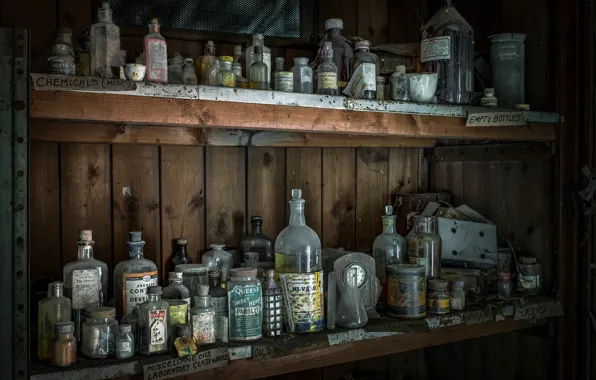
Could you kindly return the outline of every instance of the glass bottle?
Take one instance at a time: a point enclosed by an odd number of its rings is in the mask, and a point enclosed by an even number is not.
[[[74,75],[76,70],[75,66],[75,62],[74,58],[70,55],[68,46],[63,44],[57,44],[52,46],[52,51],[51,55],[47,58],[48,70],[48,74],[67,75]]]
[[[54,326],[54,331],[56,338],[53,344],[52,363],[54,366],[61,367],[67,367],[72,365],[76,362],[77,342],[73,335],[74,331],[74,324],[71,322],[57,322]]]
[[[131,325],[125,324],[119,326],[119,332],[116,338],[116,358],[120,359],[124,359],[129,358],[133,356],[135,351],[135,343]]]
[[[162,291],[161,286],[150,286],[147,290],[147,300],[139,306],[139,333],[140,337],[139,342],[139,352],[143,355],[147,355],[156,354],[169,351],[169,325],[170,323],[168,310],[169,304],[161,299]]]
[[[234,48],[234,61],[232,62],[236,63],[236,62],[240,63],[245,60],[244,59],[242,51],[242,46],[240,45],[236,45]]]
[[[158,270],[156,264],[152,261],[144,258],[143,253],[143,248],[145,243],[142,239],[142,232],[139,231],[129,232],[128,249],[130,258],[117,264],[114,270],[114,290],[115,306],[119,317],[132,312],[135,306],[139,305],[147,300],[147,288],[158,284]]]
[[[524,42],[526,38],[526,34],[514,33],[503,33],[489,36],[488,38],[491,43],[491,82],[494,87],[493,92],[497,94],[501,108],[513,108],[518,104],[525,104],[525,47]]]
[[[175,252],[168,261],[167,266],[168,273],[176,271],[175,269],[177,265],[182,264],[188,264],[192,263],[192,257],[188,256],[187,249],[187,238],[180,238],[176,240],[175,247]]]
[[[83,30],[83,37],[79,41],[79,46],[76,50],[75,62],[76,68],[76,76],[90,76],[90,67],[91,63],[90,52],[90,37],[89,30]]]
[[[166,40],[160,33],[160,25],[158,22],[157,18],[153,18],[148,26],[149,28],[149,33],[144,38],[143,44],[144,48],[146,71],[145,77],[148,82],[157,82],[168,83],[168,71],[167,48]]]
[[[196,59],[196,71],[199,84],[204,85],[209,85],[209,74],[213,67],[216,62],[218,62],[215,52],[216,49],[213,41],[208,41],[204,48],[204,55]]]
[[[183,279],[183,274],[180,272],[170,272],[168,277],[169,283],[167,287],[163,288],[162,293],[162,299],[169,303],[170,336],[175,336],[175,325],[187,323],[190,312],[191,305],[189,289],[182,283]]]
[[[281,291],[278,287],[275,281],[275,269],[270,269],[265,272],[265,277],[263,284],[263,334],[266,337],[273,337],[281,335],[282,327],[282,298]]]
[[[92,230],[81,230],[77,244],[78,248],[78,259],[69,263],[64,266],[63,273],[65,292],[72,302],[73,318],[75,326],[75,337],[79,343],[81,340],[81,326],[84,321],[85,309],[92,307],[97,307],[105,305],[106,301],[108,284],[108,268],[107,264],[94,258],[93,251],[94,242],[92,238]]]
[[[252,73],[249,71],[253,63],[257,60],[256,56],[257,54],[256,50],[256,46],[262,46],[262,60],[260,61],[266,65],[266,76],[262,77],[259,73],[259,79],[256,81],[260,82],[264,81],[268,84],[271,83],[271,72],[272,68],[271,53],[270,48],[265,46],[264,41],[264,35],[260,33],[256,33],[252,35],[254,44],[246,49],[246,78],[251,84]]]
[[[119,78],[120,66],[119,54],[120,48],[120,29],[112,21],[112,11],[108,2],[103,2],[101,7],[98,11],[98,22],[92,25],[90,31],[91,71],[91,76],[110,78]]]
[[[56,34],[56,44],[63,44],[68,46],[70,55],[74,58],[75,56],[73,46],[72,36],[73,34],[72,29],[68,28],[59,28]]]
[[[481,99],[481,106],[484,107],[497,108],[498,104],[498,101],[495,95],[495,89],[493,88],[485,88],[483,91],[484,95]]]
[[[242,65],[238,62],[234,62],[232,66],[232,69],[235,75],[236,81],[236,87],[238,88],[242,88],[246,89],[250,87],[249,86],[247,79],[242,76]]]
[[[220,63],[218,59],[213,65],[210,70],[208,74],[208,85],[213,86],[221,86],[221,82],[217,83],[217,75],[219,71],[220,67]]]
[[[451,282],[450,303],[450,311],[458,311],[465,310],[466,304],[466,293],[464,289],[464,280],[454,280]]]
[[[370,52],[370,43],[366,40],[356,42],[355,47],[355,52],[350,63],[350,78],[355,74],[358,67],[362,66],[361,77],[362,75],[361,83],[362,89],[357,92],[363,94],[357,98],[368,99],[376,99],[376,81],[378,62],[378,57],[374,54]]]
[[[440,278],[441,268],[441,257],[442,253],[441,248],[442,241],[440,236],[436,233],[437,225],[437,219],[433,216],[424,216],[418,215],[414,217],[414,232],[408,235],[408,254],[410,263],[422,265],[426,268],[426,278],[431,279]]]
[[[323,60],[317,69],[317,94],[326,95],[338,95],[338,69],[333,60],[333,51],[331,42],[326,42],[321,53]]]
[[[191,304],[195,305],[194,304],[194,298],[196,295],[197,286],[200,284],[205,284],[206,286],[209,282],[208,277],[208,272],[209,268],[207,265],[199,264],[180,264],[175,266],[175,272],[183,272],[183,279],[182,283],[188,288],[191,300]]]
[[[71,319],[71,300],[63,295],[65,285],[61,282],[53,282],[48,285],[48,290],[47,297],[38,302],[38,358],[41,360],[51,359],[55,340],[55,324],[59,322],[69,322]]]
[[[450,295],[448,287],[448,281],[441,279],[436,278],[428,280],[427,305],[427,311],[432,314],[442,315],[450,313]]]
[[[194,62],[192,58],[186,58],[184,61],[182,76],[182,84],[189,85],[197,85],[198,83],[197,77],[195,73],[194,66]]]
[[[425,25],[422,30],[421,53],[421,60],[424,72],[438,72],[437,99],[439,103],[458,104],[469,104],[472,100],[474,88],[474,32],[471,26],[459,13],[452,4],[452,0],[443,0],[443,5]]]
[[[191,329],[194,340],[198,345],[203,344],[215,343],[216,339],[215,332],[215,319],[216,313],[214,308],[210,306],[209,285],[199,285],[197,290],[198,294],[195,298],[195,306],[191,310]]]
[[[336,314],[336,324],[341,327],[348,328],[359,328],[365,326],[368,322],[368,318],[361,295],[357,285],[357,269],[352,267],[346,269],[344,272],[344,289],[341,295]]]
[[[168,64],[168,83],[173,84],[182,84],[182,78],[184,59],[180,54],[176,52],[173,57],[167,60]]]
[[[294,82],[293,77],[293,72],[284,70],[285,64],[285,59],[282,57],[277,57],[275,60],[276,64],[276,68],[274,74],[274,91],[293,92],[293,86]]]
[[[221,287],[221,272],[217,271],[209,271],[209,286],[210,306],[215,310],[215,333],[217,341],[221,341],[225,338],[223,336],[224,330],[227,331],[224,327],[227,322],[227,291]]]
[[[257,278],[257,268],[233,268],[230,272],[230,279],[227,284],[229,319],[229,342],[243,342],[256,340],[262,338],[262,290],[260,281]]]
[[[506,298],[510,298],[513,294],[513,284],[511,280],[511,274],[507,272],[501,272],[500,277],[497,282],[497,290],[498,294]]]
[[[342,36],[343,22],[341,19],[328,19],[325,23],[326,32],[320,43],[320,47],[317,62],[319,65],[323,63],[326,57],[323,53],[326,51],[325,43],[330,41],[331,45],[332,59],[334,64],[337,69],[338,77],[338,85],[340,89],[345,88],[350,78],[350,63],[353,53],[350,45],[345,42]]]
[[[222,272],[222,280],[223,282],[227,281],[230,269],[232,268],[232,264],[233,260],[232,254],[224,250],[225,245],[217,244],[212,244],[209,246],[213,249],[203,254],[202,259],[202,263],[207,266],[209,270],[215,271],[216,270]]]
[[[294,59],[294,67],[292,68],[294,84],[294,92],[300,93],[311,94],[313,93],[313,72],[312,68],[308,64],[308,57],[298,57]]]
[[[258,261],[263,262],[261,261],[273,262],[275,261],[273,240],[262,233],[262,226],[263,222],[261,216],[251,216],[250,222],[251,226],[251,233],[242,238],[240,244],[243,254],[250,252],[256,252],[259,254]]]
[[[216,74],[216,85],[220,86],[233,88],[236,86],[236,82],[235,75],[232,68],[233,57],[229,56],[219,56],[219,68]]]
[[[385,78],[381,76],[377,76],[376,79],[376,100],[386,100],[385,91]]]
[[[269,90],[268,74],[268,70],[267,66],[263,61],[263,53],[262,46],[258,45],[254,47],[253,62],[250,67],[250,76],[249,75],[250,88],[253,89]]]
[[[391,99],[397,101],[410,101],[409,90],[409,83],[406,72],[406,69],[404,65],[397,65],[394,73],[390,76],[391,92]]]
[[[85,321],[82,327],[82,339],[81,350],[84,355],[93,359],[103,359],[115,356],[116,352],[116,337],[118,333],[118,323],[115,318],[116,310],[112,307],[94,307],[86,310]]]
[[[139,340],[138,325],[139,320],[138,311],[138,305],[133,309],[132,313],[124,315],[121,319],[120,323],[123,325],[127,324],[131,326],[131,332],[133,336],[133,339],[135,343],[134,347],[134,351],[137,352],[139,348],[137,344]]]

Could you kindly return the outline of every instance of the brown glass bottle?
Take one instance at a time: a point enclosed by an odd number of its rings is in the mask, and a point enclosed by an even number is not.
[[[262,216],[251,216],[251,223],[252,229],[251,233],[243,238],[240,245],[244,254],[248,252],[257,252],[259,255],[258,261],[263,261],[274,262],[274,247],[272,239],[262,233]]]

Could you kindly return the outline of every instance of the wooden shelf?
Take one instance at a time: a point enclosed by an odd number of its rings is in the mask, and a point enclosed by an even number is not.
[[[66,134],[65,125],[58,131],[43,127],[32,129],[32,139],[50,141],[112,142],[175,143],[183,145],[210,145],[208,140],[191,131],[199,127],[214,129],[237,129],[272,133],[261,140],[277,146],[431,146],[435,143],[420,139],[461,139],[545,141],[555,140],[555,126],[558,121],[557,113],[525,112],[526,126],[466,127],[466,111],[464,107],[397,102],[354,100],[341,97],[224,88],[204,86],[162,85],[139,83],[135,91],[107,91],[97,92],[75,91],[32,91],[30,98],[30,113],[33,120],[65,121],[83,123]],[[153,126],[152,130],[121,135],[116,130],[134,126]],[[274,133],[291,132],[295,135],[289,141]],[[87,123],[106,123],[111,127],[90,127]],[[156,134],[157,127],[178,127]],[[320,133],[326,136],[318,138],[313,136]],[[379,139],[391,139],[382,143]],[[245,146],[255,143],[248,141]],[[338,138],[337,133],[345,137]]]

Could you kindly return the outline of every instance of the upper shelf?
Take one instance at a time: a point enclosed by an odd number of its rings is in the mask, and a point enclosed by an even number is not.
[[[163,85],[137,83],[134,91],[78,91],[68,90],[32,91],[30,113],[32,118],[68,121],[188,127],[235,128],[251,130],[320,133],[336,133],[393,137],[472,139],[547,141],[555,139],[555,126],[558,121],[558,114],[526,110],[525,115],[528,124],[523,126],[466,127],[466,109],[461,106],[454,106],[385,101],[355,100],[337,96],[328,96],[203,86]]]

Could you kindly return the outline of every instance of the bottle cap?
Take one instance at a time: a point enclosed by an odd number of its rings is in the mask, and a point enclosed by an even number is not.
[[[211,278],[221,278],[222,274],[221,271],[217,271],[215,270],[213,271],[209,271],[208,273],[208,277]]]
[[[116,315],[116,311],[114,307],[94,307],[92,308],[88,308],[85,313],[86,318],[114,318]]]
[[[160,295],[162,294],[162,287],[160,286],[149,286],[147,290],[147,294]]]
[[[253,39],[260,39],[260,40],[264,39],[264,34],[260,33],[255,33],[252,35]]]
[[[213,41],[209,40],[206,45],[208,47],[214,47],[215,45]]]
[[[300,189],[292,189],[291,194],[293,199],[291,200],[301,200],[302,198],[301,199],[302,194],[302,190]]]
[[[293,60],[296,65],[308,65],[309,58],[307,57],[295,57]]]
[[[259,45],[255,45],[257,46],[254,46],[254,54],[263,54],[263,47]]]
[[[198,285],[197,286],[197,296],[203,297],[208,295],[209,293],[209,285],[200,284]]]
[[[175,271],[177,272],[169,272],[168,277],[169,280],[178,279],[182,280],[183,278],[183,273],[181,272]]]
[[[207,273],[208,269],[209,269],[207,265],[201,264],[179,264],[175,266],[175,270],[176,272],[189,273]]]
[[[391,205],[386,205],[385,207],[384,205],[385,215],[387,216],[391,216],[393,213],[393,206]]]
[[[395,69],[395,72],[400,73],[406,73],[406,69],[405,65],[397,65]]]
[[[219,56],[218,60],[220,61],[229,62],[233,62],[233,57],[229,56]]]
[[[129,232],[129,242],[138,242],[142,241],[142,232],[140,231],[131,231],[133,232]]]
[[[132,330],[132,326],[129,324],[123,324],[119,326],[119,332],[124,333],[130,333]]]
[[[186,246],[187,244],[187,239],[185,238],[180,238],[176,240],[176,244],[182,246]]]
[[[367,48],[367,50],[370,46],[370,42],[367,40],[363,40],[355,43],[355,49],[360,49]]]
[[[275,273],[276,275],[275,269],[269,269],[265,271],[265,277],[268,278],[275,278]]]
[[[56,335],[61,334],[73,333],[74,331],[74,323],[69,321],[67,322],[56,322],[54,325],[54,331]]]
[[[211,244],[210,246],[213,250],[217,250],[222,249],[226,246],[222,244]]]
[[[234,268],[230,269],[230,277],[256,277],[257,275],[257,269],[255,268],[242,267],[240,268]]]
[[[236,45],[234,48],[234,55],[236,56],[240,56],[242,53],[242,46],[240,45]]]
[[[250,224],[262,224],[262,216],[254,215],[256,216],[251,216],[250,222],[252,223]]]
[[[334,29],[338,29],[343,30],[343,19],[333,18],[331,19],[326,20],[325,25],[325,29],[327,30]]]
[[[85,242],[92,242],[92,230],[81,230],[79,236],[79,240]]]
[[[194,66],[194,60],[191,58],[186,58],[185,57],[184,62],[187,66]]]

